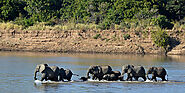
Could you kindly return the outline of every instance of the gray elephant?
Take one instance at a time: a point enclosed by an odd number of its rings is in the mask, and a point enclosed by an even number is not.
[[[120,78],[121,74],[120,71],[112,71],[112,73],[110,74],[105,74],[103,77],[104,80],[111,81],[115,81],[120,80],[121,76]]]
[[[34,80],[38,80],[37,79],[36,75],[37,77],[37,72],[40,72],[42,74],[41,79],[41,81],[45,80],[45,81],[49,80],[54,81],[58,81],[59,68],[56,66],[49,67],[47,64],[40,64],[36,66],[34,73]]]
[[[145,70],[143,66],[135,66],[131,65],[127,65],[122,67],[122,72],[121,76],[123,79],[124,74],[127,73],[127,79],[125,80],[129,81],[128,80],[132,81],[132,77],[133,78],[138,81],[138,78],[141,77],[144,79],[145,82],[146,80],[145,74],[146,76]]]
[[[165,77],[167,74],[166,70],[162,67],[153,67],[149,68],[149,70],[147,72],[147,77],[149,80],[153,80],[153,78],[156,82],[157,81],[156,77],[158,77],[162,79],[162,81],[166,81],[169,79],[165,79]],[[152,78],[150,79],[148,75],[148,74],[152,74]]]
[[[90,66],[88,70],[86,76],[87,74],[87,78],[90,78],[89,74],[93,75],[92,76],[93,81],[94,80],[99,79],[97,80],[102,80],[104,75],[107,74],[111,74],[112,70],[112,68],[108,65],[103,66],[95,65],[94,66]]]
[[[72,75],[74,75],[78,76],[80,75],[74,74],[73,74],[71,70],[67,69],[65,70],[62,68],[60,68],[59,79],[59,81],[64,81],[64,79],[68,79],[66,80],[71,81]]]

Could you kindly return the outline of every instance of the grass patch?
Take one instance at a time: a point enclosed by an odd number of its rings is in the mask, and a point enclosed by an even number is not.
[[[97,34],[92,38],[97,39],[101,37],[101,35],[99,34]]]
[[[0,29],[7,30],[22,30],[23,28],[23,26],[11,23],[11,22],[6,23],[2,22],[4,23],[0,23]]]

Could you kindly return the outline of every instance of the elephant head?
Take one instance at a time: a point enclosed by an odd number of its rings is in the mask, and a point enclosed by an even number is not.
[[[59,78],[60,82],[61,80],[64,81],[64,79],[68,79],[66,80],[71,81],[72,75],[80,76],[76,74],[73,74],[71,70],[69,69],[64,70],[63,68],[60,68]]]
[[[37,80],[36,76],[37,72],[43,73],[45,69],[48,65],[46,64],[40,64],[36,66],[34,73],[34,79]]]
[[[132,68],[133,70],[134,66],[132,65],[125,65],[127,66],[123,66],[122,69],[122,73],[121,74],[122,76],[126,73],[130,72]]]
[[[67,69],[65,70],[66,78],[68,81],[72,81],[71,80],[73,74],[71,70]]]
[[[148,79],[151,80],[151,78],[149,78],[148,74],[152,74],[156,75],[157,74],[156,70],[157,72],[157,68],[155,67],[150,67],[147,72],[147,74],[146,74]]]
[[[148,79],[151,80],[148,75],[148,74],[152,74],[152,79],[155,79],[155,82],[156,80],[157,82],[156,77],[160,77],[162,80],[162,81],[166,81],[165,76],[166,74],[167,76],[167,74],[166,70],[162,67],[150,67],[147,72],[147,74],[146,74]],[[167,78],[167,80],[168,80],[168,79]]]
[[[145,70],[143,66],[137,66],[129,65],[125,65],[127,66],[123,66],[122,69],[122,73],[120,78],[122,78],[124,80],[123,78],[125,73],[127,73],[127,80],[131,80],[132,82],[132,78],[135,78],[135,80],[138,80],[139,77],[141,77],[145,80],[144,81],[146,80],[145,73],[146,75]]]
[[[99,66],[90,66],[88,70],[86,76],[87,74],[87,78],[90,78],[89,74],[91,74],[95,75],[101,73],[101,67]]]

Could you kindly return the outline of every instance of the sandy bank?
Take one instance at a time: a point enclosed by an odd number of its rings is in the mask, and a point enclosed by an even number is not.
[[[113,30],[95,31],[91,30],[87,31],[81,30],[56,31],[49,30],[39,31],[30,31],[2,30],[0,28],[0,50],[3,51],[26,51],[47,52],[63,52],[96,53],[110,53],[131,54],[165,54],[164,49],[158,47],[152,42],[151,35],[150,31],[144,33],[142,32],[129,31],[117,30]],[[169,50],[167,54],[170,55],[184,55],[185,53],[185,31],[167,31],[168,34],[171,38],[171,42],[174,43],[173,47]],[[128,38],[124,38],[128,35],[131,36]]]

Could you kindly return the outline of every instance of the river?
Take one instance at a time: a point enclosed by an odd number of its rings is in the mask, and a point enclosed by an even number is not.
[[[41,53],[19,52],[0,52],[0,93],[96,93],[94,92],[103,93],[136,93],[134,92],[141,93],[185,93],[185,56],[174,56],[164,57],[153,55],[140,56],[134,55],[123,55],[101,54],[81,54],[51,53]],[[75,73],[81,76],[85,76],[87,70],[90,65],[109,65],[114,69],[112,70],[117,70],[121,71],[121,67],[127,64],[140,65],[144,66],[145,70],[152,66],[162,66],[167,70],[169,82],[142,82],[142,79],[139,79],[139,82],[124,82],[126,81],[120,82],[121,81],[115,82],[75,82],[80,78],[76,76],[71,77],[74,81],[66,83],[50,84],[42,84],[38,85],[34,83],[33,76],[34,70],[37,64],[41,64],[42,63],[46,63],[50,65],[50,66],[54,65],[65,68],[71,69]],[[156,79],[160,80],[159,78]]]

